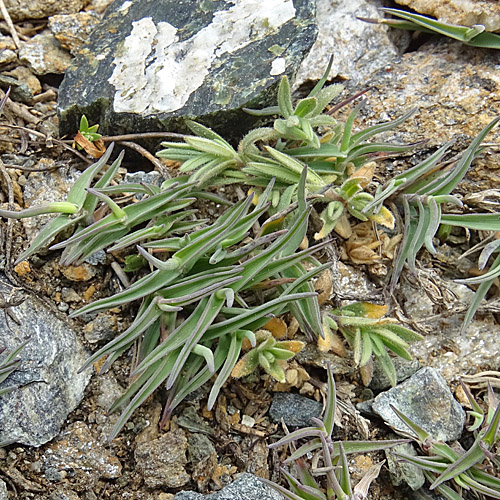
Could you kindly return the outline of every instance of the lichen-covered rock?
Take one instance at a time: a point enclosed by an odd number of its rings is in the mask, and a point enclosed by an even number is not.
[[[316,22],[314,16],[314,0],[269,0],[263,3],[256,0],[243,0],[215,2],[179,2],[175,0],[118,0],[107,9],[103,20],[93,33],[68,71],[60,89],[58,110],[62,132],[75,132],[82,112],[94,123],[100,123],[103,133],[180,128],[185,117],[197,119],[225,134],[237,135],[249,128],[256,120],[242,111],[242,107],[268,105],[274,96],[276,85],[282,75],[292,75],[316,38]]]
[[[500,114],[500,101],[498,97],[500,86],[500,75],[498,71],[498,51],[468,47],[457,41],[444,38],[436,38],[422,46],[418,50],[404,54],[399,60],[395,60],[389,69],[383,69],[374,74],[368,82],[372,87],[366,98],[366,104],[359,115],[364,117],[364,126],[370,126],[401,115],[405,111],[417,108],[418,112],[397,129],[379,137],[377,139],[405,143],[428,140],[427,144],[418,148],[419,156],[414,159],[420,161],[448,141],[455,140],[454,152],[458,153],[464,150],[474,136],[493,119]],[[492,147],[474,162],[466,177],[468,181],[465,187],[467,194],[497,188],[500,182],[500,152]],[[500,133],[498,125],[486,138],[487,143],[498,143]],[[391,168],[391,161],[384,164]]]
[[[427,367],[420,370],[406,381],[391,389],[378,395],[372,403],[372,408],[374,412],[384,419],[386,423],[396,430],[408,433],[408,428],[392,409],[393,406],[426,431],[433,439],[443,441],[454,441],[460,438],[465,422],[465,413],[459,403],[455,400],[444,379],[435,369]]]
[[[68,67],[72,59],[70,54],[62,48],[58,41],[51,32],[45,33],[37,35],[27,42],[22,42],[19,52],[19,57],[20,61],[28,65],[35,75],[55,74],[62,74]]]
[[[212,494],[206,495],[190,491],[182,491],[174,496],[174,500],[282,500],[282,495],[262,482],[255,476],[251,474],[241,474],[235,481],[218,492]]]
[[[42,19],[55,14],[75,13],[81,10],[87,4],[89,0],[28,0],[4,0],[5,5],[13,21],[21,21],[27,19]]]
[[[183,486],[189,482],[190,478],[185,469],[185,466],[187,462],[186,451],[188,444],[186,436],[182,429],[179,429],[174,432],[169,432],[163,435],[159,438],[150,442],[139,443],[135,451],[136,467],[143,477],[147,487],[152,488],[164,487],[171,488],[178,488]]]
[[[500,5],[497,0],[395,0],[398,4],[409,7],[417,12],[437,18],[442,21],[454,24],[469,26],[480,24],[485,26],[487,31],[500,31]]]
[[[32,446],[39,446],[49,441],[58,433],[68,414],[75,409],[83,397],[83,393],[92,373],[90,369],[77,373],[88,356],[70,326],[56,317],[35,298],[29,297],[21,305],[11,308],[20,323],[12,325],[12,319],[5,320],[8,316],[0,313],[0,345],[10,350],[17,348],[23,341],[30,340],[18,356],[22,361],[20,367],[3,382],[2,386],[19,385],[18,389],[0,397],[0,441],[11,441]],[[0,290],[7,299],[13,289],[2,276],[0,283]]]
[[[356,17],[376,18],[382,16],[377,9],[384,3],[379,0],[358,0],[354,2],[350,0],[317,0],[318,37],[309,54],[303,61],[297,74],[296,86],[309,80],[315,81],[321,78],[328,64],[330,57],[333,56],[333,63],[329,74],[329,78],[341,77],[349,80],[353,86],[357,85],[368,78],[372,73],[389,64],[398,56],[398,50],[391,38],[389,29],[383,25],[367,24]]]
[[[81,47],[88,39],[92,31],[96,26],[100,20],[100,16],[93,12],[81,12],[74,14],[63,14],[50,16],[48,26],[63,48],[69,51],[75,56]]]
[[[49,446],[44,452],[42,459],[42,470],[45,472],[50,469],[61,471],[70,471],[76,481],[87,484],[87,488],[91,489],[99,479],[112,479],[120,477],[122,467],[120,461],[106,450],[93,436],[87,425],[82,422],[75,422],[65,430],[57,441]]]

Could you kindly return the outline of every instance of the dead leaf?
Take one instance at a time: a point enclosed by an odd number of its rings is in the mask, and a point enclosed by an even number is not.
[[[371,357],[370,360],[364,365],[359,368],[363,384],[367,387],[370,383],[373,377],[373,361]]]
[[[284,320],[280,318],[273,318],[264,325],[263,329],[270,331],[275,339],[285,338],[287,334],[287,326]]]
[[[376,166],[376,162],[372,161],[365,164],[353,173],[349,178],[360,178],[360,186],[364,188],[370,183],[373,177],[375,170]]]
[[[314,288],[318,295],[317,299],[320,305],[324,304],[328,300],[329,300],[332,294],[333,285],[331,272],[327,268],[318,278],[314,284]]]
[[[79,146],[85,150],[89,155],[96,159],[100,158],[104,154],[106,150],[104,143],[101,138],[95,142],[90,141],[82,135],[79,130],[74,139],[74,147],[76,147],[75,144]]]
[[[330,351],[339,356],[344,358],[347,354],[347,351],[340,337],[334,332],[324,326],[323,325],[324,339],[320,335],[318,338],[318,350],[322,352],[326,352]]]

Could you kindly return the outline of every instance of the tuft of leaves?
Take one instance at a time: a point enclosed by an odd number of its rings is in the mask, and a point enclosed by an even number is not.
[[[110,411],[124,409],[109,439],[114,438],[130,416],[159,386],[164,384],[169,393],[163,421],[186,396],[216,375],[208,400],[208,407],[212,408],[223,384],[235,371],[244,338],[255,348],[257,364],[247,360],[255,358],[251,351],[243,363],[246,374],[259,363],[274,376],[281,377],[279,360],[289,359],[300,346],[294,342],[263,341],[261,333],[256,334],[269,320],[269,316],[276,316],[291,310],[292,303],[298,312],[297,318],[303,330],[316,336],[321,335],[321,321],[316,294],[309,285],[308,280],[324,271],[330,264],[320,265],[311,255],[325,245],[320,244],[305,250],[297,251],[306,233],[310,209],[305,200],[304,190],[306,170],[300,180],[299,210],[294,214],[286,231],[276,231],[248,241],[249,230],[268,207],[267,198],[272,188],[272,182],[254,207],[252,195],[231,207],[210,226],[192,228],[181,237],[169,237],[146,242],[136,249],[154,270],[114,296],[105,298],[81,308],[74,316],[125,305],[141,299],[141,304],[133,322],[128,329],[95,353],[85,364],[84,369],[102,357],[107,356],[101,372],[105,371],[125,351],[138,341],[138,361],[132,372],[131,385],[123,396],[116,401]],[[261,283],[276,283],[267,291],[265,301],[261,303],[255,291]],[[311,269],[307,273],[301,264],[308,261]],[[294,279],[284,279],[290,272]]]
[[[286,381],[284,368],[287,366],[286,361],[302,350],[305,345],[303,342],[294,340],[286,341],[277,341],[271,332],[262,328],[255,333],[256,345],[240,359],[231,372],[231,376],[237,378],[243,377],[250,374],[259,366],[260,366],[277,381],[283,383]]]
[[[358,302],[330,312],[323,316],[325,333],[327,337],[336,335],[337,330],[341,332],[353,350],[355,365],[362,369],[363,380],[366,386],[370,383],[372,374],[372,356],[374,355],[392,385],[395,386],[397,382],[395,368],[388,350],[404,359],[411,360],[411,356],[408,351],[409,343],[424,339],[421,335],[411,330],[396,324],[396,320],[389,318],[384,318],[388,310],[387,306],[382,306],[365,302]]]
[[[392,228],[395,219],[387,208],[365,209],[374,198],[364,190],[371,180],[373,173],[366,165],[374,154],[406,151],[416,146],[367,142],[377,135],[400,125],[412,115],[412,111],[391,122],[381,124],[353,133],[353,126],[361,105],[356,106],[343,125],[325,111],[327,105],[344,90],[342,86],[336,84],[324,87],[331,65],[331,61],[325,74],[308,96],[293,106],[289,81],[285,75],[282,79],[278,91],[278,105],[260,110],[245,110],[253,115],[262,116],[279,116],[273,120],[273,126],[258,128],[249,132],[241,141],[236,150],[220,136],[210,129],[192,121],[185,122],[195,136],[185,137],[184,142],[164,142],[165,149],[158,153],[159,157],[180,162],[179,171],[192,173],[192,179],[202,186],[216,186],[235,183],[243,183],[249,186],[258,196],[271,180],[275,179],[269,211],[271,215],[280,213],[297,200],[297,184],[304,169],[308,165],[305,187],[307,195],[316,203],[323,202],[326,206],[320,216],[323,222],[323,229],[316,235],[316,239],[322,239],[335,229],[344,237],[348,232],[347,213],[363,221],[371,220]]]
[[[284,464],[294,464],[295,476],[291,471],[281,467],[281,471],[288,483],[288,489],[278,484],[265,479],[260,479],[283,495],[288,500],[328,500],[358,498],[366,498],[371,482],[377,477],[384,462],[372,466],[353,488],[350,476],[347,455],[354,453],[366,453],[390,448],[409,441],[405,440],[369,441],[333,441],[333,434],[336,404],[335,380],[330,366],[327,373],[328,381],[327,398],[325,412],[322,420],[314,419],[315,426],[303,428],[288,434],[277,442],[268,447],[273,448],[288,445],[292,453]],[[308,465],[305,457],[312,457],[314,452],[314,467]]]
[[[474,442],[467,451],[457,442],[452,448],[447,444],[433,439],[429,434],[394,407],[393,410],[412,432],[407,435],[418,444],[425,455],[415,457],[403,454],[392,453],[397,459],[408,462],[422,469],[427,480],[431,483],[430,488],[450,500],[462,500],[462,490],[472,491],[480,497],[500,499],[500,478],[487,472],[483,464],[493,464],[496,468],[500,468],[500,463],[495,451],[500,441],[500,404],[490,386],[488,392],[488,411],[484,412],[480,405],[474,398],[466,386],[462,384],[466,395],[473,409],[469,414],[475,419],[469,429],[474,432]]]

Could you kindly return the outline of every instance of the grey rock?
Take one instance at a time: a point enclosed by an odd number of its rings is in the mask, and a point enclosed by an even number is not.
[[[75,409],[82,399],[84,390],[91,376],[91,369],[78,373],[87,356],[70,325],[57,318],[35,298],[29,296],[23,303],[11,309],[19,321],[19,325],[10,320],[6,325],[6,315],[0,314],[0,344],[10,351],[29,338],[28,343],[18,356],[22,361],[20,367],[3,382],[3,386],[18,385],[18,389],[0,397],[0,442],[8,440],[31,446],[39,446],[49,441],[58,433],[68,414]],[[0,290],[7,298],[13,290],[4,277],[0,277]]]
[[[411,456],[417,456],[415,449],[411,443],[405,443],[400,445],[395,446],[389,450],[385,451],[388,465],[393,485],[398,486],[404,483],[408,485],[413,491],[415,491],[422,487],[425,482],[425,477],[422,469],[408,462],[401,461],[391,453],[393,452]]]
[[[106,264],[107,260],[107,255],[105,251],[103,250],[99,250],[85,259],[85,262],[93,266],[96,266],[100,264]]]
[[[148,184],[156,186],[160,186],[165,179],[161,176],[161,174],[155,171],[150,172],[138,171],[131,173],[126,173],[124,177],[124,183],[141,183]],[[139,193],[134,196],[139,200],[143,198],[145,194]]]
[[[333,62],[329,78],[341,77],[349,80],[353,87],[365,82],[371,74],[391,63],[398,55],[398,50],[391,39],[389,29],[384,26],[365,23],[356,17],[378,18],[383,17],[377,8],[383,6],[384,2],[377,0],[317,0],[318,37],[309,54],[302,63],[297,75],[296,86],[309,80],[316,81],[321,78],[328,64],[330,58],[333,54]]]
[[[212,427],[203,419],[200,416],[196,410],[193,405],[188,405],[177,418],[177,424],[182,427],[192,432],[202,433],[210,435],[214,435],[214,431]]]
[[[117,332],[117,320],[116,316],[109,313],[99,313],[94,319],[86,324],[83,330],[86,341],[92,344],[106,340],[109,340],[115,336]]]
[[[5,0],[5,5],[13,21],[19,21],[27,19],[41,19],[56,14],[71,13],[79,11],[88,4],[88,0],[32,0],[28,1],[22,0]]]
[[[435,440],[446,441],[453,441],[459,439],[462,433],[465,421],[465,413],[459,403],[455,400],[444,379],[435,369],[427,367],[420,370],[410,378],[396,387],[378,395],[373,402],[372,407],[373,411],[385,420],[387,424],[397,431],[409,432],[408,427],[403,423],[392,409],[390,405],[396,408],[422,428]]]
[[[72,59],[70,54],[62,48],[58,40],[50,32],[37,35],[30,40],[25,42],[21,42],[21,47],[19,51],[19,60],[29,66],[35,75],[55,74],[63,74],[68,67]]]
[[[81,301],[81,297],[73,288],[63,287],[61,290],[61,299],[66,302],[79,302]]]
[[[269,414],[274,422],[280,422],[282,417],[287,426],[292,427],[303,427],[312,425],[311,418],[315,417],[319,419],[322,409],[322,404],[316,401],[294,393],[278,393],[273,394],[273,401],[269,410]]]
[[[3,480],[0,480],[0,500],[8,500],[9,498],[9,497],[6,484]]]
[[[27,84],[11,76],[0,74],[0,87],[3,89],[11,88],[10,97],[14,100],[25,103],[30,103],[33,98],[33,94]],[[2,51],[1,55],[4,57],[5,55],[5,51]]]
[[[187,439],[183,430],[179,429],[174,432],[169,432],[157,439],[150,442],[140,443],[135,450],[136,469],[143,476],[146,486],[150,488],[157,488],[161,487],[174,488],[178,488],[183,486],[189,482],[190,477],[184,468],[187,462],[186,454],[187,444]]]
[[[262,482],[255,476],[251,474],[241,474],[235,481],[218,492],[207,495],[194,492],[182,491],[174,496],[173,500],[282,500],[281,494],[277,492]]]
[[[182,129],[184,118],[195,118],[223,133],[235,136],[247,130],[257,120],[242,111],[242,107],[258,107],[273,103],[278,81],[283,74],[294,75],[300,62],[315,40],[317,30],[312,0],[271,0],[263,3],[256,0],[241,0],[237,2],[180,2],[176,0],[118,0],[109,6],[103,19],[68,71],[60,88],[58,108],[62,133],[76,130],[82,112],[93,123],[100,123],[100,131],[106,134],[148,130]]]
[[[99,479],[114,479],[121,476],[121,463],[116,457],[108,452],[93,436],[88,426],[82,422],[77,422],[67,427],[56,442],[50,444],[44,452],[42,459],[42,470],[48,479],[56,482],[61,480],[61,471],[71,471],[72,475],[76,477],[79,482],[85,482],[87,488],[92,489]]]
[[[107,411],[111,408],[112,404],[120,397],[123,395],[124,391],[123,387],[120,386],[116,379],[112,374],[108,372],[98,377],[99,390],[99,394],[97,400],[97,404],[102,408]]]
[[[397,357],[392,359],[395,369],[397,382],[400,383],[408,378],[418,371],[422,367],[418,360],[413,360],[409,361],[399,357]],[[372,381],[370,382],[369,387],[376,391],[384,390],[392,386],[386,374],[381,367],[379,362],[375,359],[374,362],[374,369]]]
[[[62,201],[66,200],[67,195],[74,183],[81,173],[75,169],[71,168],[55,168],[54,170],[38,172],[31,172],[24,187],[24,199],[26,206],[36,206],[45,204],[56,201]],[[43,215],[39,216],[22,219],[22,223],[28,240],[32,240],[42,228],[46,224],[55,216],[52,215]],[[34,167],[34,165],[27,159],[23,162],[21,157],[17,159],[16,164],[20,163],[24,166]],[[46,166],[40,163],[39,167]]]

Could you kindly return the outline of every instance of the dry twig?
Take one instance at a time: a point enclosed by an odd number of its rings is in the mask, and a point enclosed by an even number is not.
[[[3,0],[0,0],[0,11],[7,25],[9,31],[18,50],[21,46],[18,34]]]

